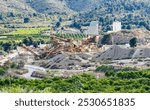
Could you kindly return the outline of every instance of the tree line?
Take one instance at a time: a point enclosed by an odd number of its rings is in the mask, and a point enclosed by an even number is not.
[[[46,79],[38,80],[29,80],[21,78],[15,77],[9,77],[1,78],[0,81],[0,91],[3,92],[21,92],[25,93],[27,92],[46,93],[44,92],[51,93],[117,93],[149,93],[150,91],[150,79],[145,77],[146,78],[140,77],[142,78],[130,79],[122,79],[117,77],[113,77],[105,78],[98,79],[92,75],[87,74],[84,74],[80,75],[76,75],[72,77],[64,79],[65,78],[58,77]]]
[[[107,66],[105,65],[98,67],[96,71],[99,72],[103,72],[105,73],[105,77],[97,79],[95,76],[88,73],[85,73],[72,76],[67,78],[57,77],[46,78],[39,80],[38,79],[32,80],[16,77],[9,77],[3,76],[5,77],[0,78],[0,91],[3,92],[15,92],[19,93],[23,92],[24,93],[28,92],[43,93],[117,93],[149,93],[150,91],[150,70],[138,70],[134,68],[127,67],[125,68],[116,69],[112,66]],[[2,72],[5,70],[0,69]]]

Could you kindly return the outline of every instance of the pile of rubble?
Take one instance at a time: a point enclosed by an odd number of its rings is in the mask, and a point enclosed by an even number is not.
[[[150,58],[150,48],[139,48],[141,49],[136,49],[135,53],[133,54],[133,58]]]
[[[99,62],[97,61],[110,60],[119,60],[128,59],[132,59],[136,58],[134,59],[143,58],[150,58],[150,48],[123,48],[117,45],[115,45],[105,51],[103,52],[99,52],[95,55],[93,59],[95,60],[93,61]]]
[[[28,71],[27,69],[9,69],[7,72],[7,76],[18,76],[23,75],[29,72]]]
[[[42,61],[42,62],[40,61],[38,65],[39,65],[45,68],[54,69],[60,69],[75,70],[83,70],[89,68],[89,69],[93,67],[94,69],[95,65],[96,64],[91,61],[91,60],[93,56],[93,54],[86,53],[72,54],[62,53],[64,54],[59,54],[49,59]]]
[[[94,59],[95,61],[110,60],[116,60],[127,59],[131,59],[135,51],[135,49],[122,48],[119,46],[115,45],[113,46],[107,50],[101,53],[102,52],[98,52]]]
[[[22,47],[33,54],[34,55],[36,59],[48,59],[57,55],[61,53],[78,53],[85,52],[98,51],[99,49],[96,44],[96,41],[97,37],[90,37],[82,40],[81,42],[72,40],[73,39],[65,39],[62,37],[57,37],[56,35],[52,34],[51,33],[50,40],[51,38],[51,43],[44,48],[40,49],[37,51],[34,50],[29,47],[28,47],[24,45]]]
[[[78,70],[82,70],[86,68],[92,68],[95,64],[90,61],[94,55],[91,53],[99,51],[102,48],[98,48],[97,43],[98,43],[97,38],[98,40],[98,36],[88,37],[84,39],[81,41],[75,41],[71,39],[66,39],[62,37],[64,36],[59,37],[54,34],[51,33],[50,37],[51,41],[51,43],[43,48],[33,49],[24,45],[22,47],[28,51],[33,54],[36,60],[36,64],[41,66],[41,67],[53,69],[64,69],[73,70],[71,69]],[[39,63],[38,61],[39,59]]]
[[[114,40],[115,39],[113,42],[116,44],[128,44],[130,40],[134,37],[136,37],[137,38],[139,43],[143,44],[147,42],[144,42],[148,39],[150,39],[149,35],[150,37],[150,32],[148,30],[144,29],[140,28],[142,29],[137,29],[127,30],[123,30],[115,33],[111,33],[111,34]]]
[[[106,60],[120,60],[124,59],[141,58],[146,58],[150,57],[150,49],[143,49],[123,48],[117,45],[115,45],[111,47],[105,51],[104,52],[102,48],[98,48],[97,43],[98,43],[96,39],[99,39],[96,37],[89,37],[79,42],[78,40],[78,42],[71,39],[65,39],[62,37],[58,37],[53,34],[51,34],[51,43],[43,48],[33,49],[29,49],[31,48],[24,45],[22,47],[33,54],[36,59],[40,59],[38,60],[37,60],[32,64],[37,65],[45,68],[54,69],[59,69],[76,70],[95,69],[99,62]],[[128,32],[123,32],[126,33]]]

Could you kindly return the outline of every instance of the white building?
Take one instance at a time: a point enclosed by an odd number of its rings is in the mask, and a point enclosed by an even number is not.
[[[121,31],[121,22],[115,21],[117,22],[113,22],[113,32],[116,32]]]
[[[91,36],[95,36],[99,35],[99,25],[98,21],[93,21],[90,23],[90,27],[89,25],[87,32],[86,30],[85,34]]]

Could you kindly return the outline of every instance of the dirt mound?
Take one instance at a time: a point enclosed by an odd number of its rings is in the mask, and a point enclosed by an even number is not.
[[[135,50],[133,49],[122,48],[119,46],[115,45],[113,46],[107,50],[102,53],[98,53],[95,57],[94,59],[95,61],[108,60],[115,60],[128,59],[132,58],[133,53],[134,55]]]
[[[133,57],[134,58],[150,58],[150,48],[140,48],[142,49],[137,49],[134,54]]]
[[[98,63],[107,60],[121,60],[125,59],[140,58],[149,58],[150,56],[150,48],[137,49],[129,48],[124,48],[117,45],[115,45],[111,47],[110,48],[103,52],[91,53],[83,53],[73,54],[65,53],[59,54],[49,59],[43,61],[39,61],[38,64],[40,66],[46,68],[52,69],[56,70],[54,69],[77,70],[89,70],[96,67]]]
[[[85,54],[80,53],[82,54],[72,54],[62,53],[64,54],[60,54],[55,56],[54,57],[40,63],[40,66],[51,69],[69,69],[67,70],[72,69],[77,70],[81,70],[85,68],[91,67],[95,64],[92,64],[90,61],[91,58],[92,60],[92,55],[84,53]]]
[[[137,39],[141,42],[143,42],[144,38],[146,38],[150,36],[150,31],[149,31],[145,29],[135,29],[131,30],[123,30],[116,33],[112,33],[112,37],[115,39],[114,42],[116,44],[125,44],[129,43],[130,40],[134,37],[139,38]]]
[[[150,58],[150,48],[139,48],[135,49],[123,48],[119,46],[115,45],[113,46],[102,53],[97,53],[95,57],[94,58],[93,57],[94,61],[98,62],[96,61],[109,60],[120,60],[124,59],[139,58]]]

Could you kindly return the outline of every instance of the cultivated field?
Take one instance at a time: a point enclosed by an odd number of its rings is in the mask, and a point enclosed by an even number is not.
[[[7,34],[10,35],[40,35],[42,31],[46,30],[50,30],[50,28],[17,28],[19,29],[15,29],[17,30],[15,31]]]

